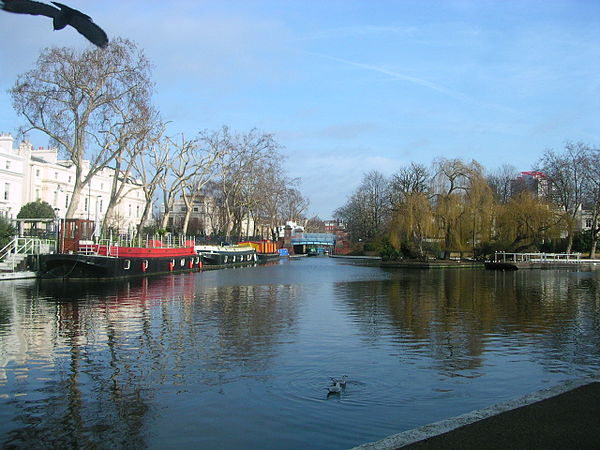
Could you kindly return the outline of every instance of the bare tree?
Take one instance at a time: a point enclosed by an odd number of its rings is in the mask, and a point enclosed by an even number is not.
[[[390,193],[392,205],[402,201],[404,196],[409,193],[429,193],[431,186],[431,176],[427,167],[413,162],[408,166],[400,168],[396,174],[392,175],[390,186]]]
[[[165,151],[170,157],[164,172],[159,181],[159,185],[162,191],[162,200],[164,212],[161,223],[161,229],[167,229],[176,198],[183,193],[185,184],[193,175],[193,154],[197,143],[196,139],[187,139],[181,134],[177,136],[164,138],[161,145],[165,147]]]
[[[156,192],[161,184],[168,171],[170,158],[169,147],[161,144],[166,126],[162,124],[156,128],[156,133],[149,138],[147,142],[148,146],[144,152],[137,153],[132,162],[133,168],[133,176],[140,181],[144,193],[145,205],[140,220],[137,227],[137,233],[139,234],[151,215]]]
[[[590,249],[590,258],[595,258],[597,248],[600,237],[600,149],[587,147],[586,154],[586,163],[584,171],[585,183],[584,206],[591,214],[590,238],[591,242]]]
[[[248,217],[249,212],[256,199],[252,197],[256,191],[253,186],[256,182],[256,178],[262,176],[262,172],[270,163],[278,158],[277,151],[279,147],[272,134],[261,133],[254,129],[247,133],[231,135],[227,127],[223,127],[221,131],[224,141],[229,150],[219,162],[217,168],[222,190],[223,206],[227,224],[225,232],[227,236],[239,236],[241,232],[241,225],[244,217]]]
[[[276,164],[271,164],[268,171],[267,169],[260,178],[260,184],[257,193],[258,201],[254,209],[255,227],[256,230],[261,229],[263,235],[267,234],[273,239],[277,238],[277,226],[284,223],[287,219],[281,216],[281,205],[283,205],[287,190],[298,185],[300,179],[289,179],[282,175],[281,170]],[[268,233],[262,231],[266,228]]]
[[[188,156],[191,160],[191,164],[189,168],[190,176],[185,176],[182,173],[182,197],[186,207],[186,211],[182,227],[182,233],[186,235],[188,228],[190,219],[193,209],[194,202],[199,201],[205,185],[211,181],[216,172],[215,168],[218,161],[224,157],[229,150],[227,146],[215,145],[214,135],[208,136],[206,132],[203,132],[198,139],[194,140],[194,144],[188,148]]]
[[[284,190],[282,197],[280,197],[281,201],[279,209],[279,217],[281,218],[281,222],[290,221],[299,222],[304,218],[304,214],[310,204],[297,188],[293,187],[289,187]]]
[[[24,131],[38,130],[48,135],[73,164],[75,168],[74,190],[65,217],[73,217],[78,206],[82,190],[95,174],[113,161],[117,152],[124,150],[121,145],[106,145],[116,143],[113,139],[105,139],[101,134],[110,128],[113,137],[119,134],[118,128],[127,128],[136,115],[129,105],[150,104],[140,100],[149,98],[151,93],[150,64],[141,51],[130,40],[114,39],[106,48],[81,51],[68,48],[50,48],[42,52],[34,69],[19,76],[11,91],[14,109],[28,121]],[[84,167],[86,157],[90,162],[89,171]]]
[[[563,153],[557,153],[552,150],[546,150],[538,163],[540,170],[546,174],[550,180],[551,186],[550,200],[558,206],[563,212],[567,235],[567,254],[572,248],[574,234],[577,228],[577,219],[581,211],[585,195],[586,171],[588,147],[581,143],[566,143]]]
[[[382,234],[387,226],[390,210],[388,182],[386,178],[380,173],[375,170],[364,175],[361,183],[343,207],[337,209],[334,214],[335,218],[341,219],[345,224],[353,240],[357,241],[362,240],[370,240]]]
[[[110,226],[115,216],[115,211],[121,199],[132,191],[143,188],[144,181],[140,178],[136,179],[136,163],[142,159],[155,140],[155,136],[162,128],[156,111],[147,103],[148,97],[141,97],[135,99],[130,103],[119,108],[121,119],[117,124],[107,124],[107,130],[102,133],[104,147],[113,149],[113,174],[110,195],[103,226]],[[150,208],[146,201],[146,209]]]
[[[504,204],[510,199],[513,193],[512,191],[512,187],[519,175],[517,169],[513,166],[509,164],[503,164],[487,176],[486,179],[496,198],[499,203]]]
[[[325,222],[317,215],[307,219],[305,225],[305,231],[309,233],[325,233],[326,229],[325,226]]]

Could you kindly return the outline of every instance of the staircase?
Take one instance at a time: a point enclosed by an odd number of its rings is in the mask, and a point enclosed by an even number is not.
[[[13,272],[20,267],[23,261],[27,258],[28,254],[18,253],[8,253],[0,262],[0,272]]]
[[[15,237],[12,241],[7,244],[4,248],[0,249],[0,279],[11,279],[23,277],[34,272],[28,272],[24,262],[29,255],[33,255],[47,253],[54,249],[54,242],[45,239],[31,238],[23,238]]]

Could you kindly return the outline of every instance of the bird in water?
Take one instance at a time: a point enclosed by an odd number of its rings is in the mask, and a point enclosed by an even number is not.
[[[79,11],[57,2],[52,2],[56,7],[40,2],[29,0],[0,0],[0,9],[13,13],[45,16],[53,19],[53,26],[54,30],[60,30],[69,25],[74,28],[91,42],[97,46],[103,48],[108,44],[108,39],[107,34],[86,15]]]
[[[331,378],[333,384],[339,383],[342,388],[345,388],[347,383],[348,376],[347,375],[343,375],[342,377],[338,379],[334,378]]]
[[[338,394],[341,392],[342,388],[342,387],[339,381],[335,381],[333,384],[327,387],[328,391],[328,395]]]

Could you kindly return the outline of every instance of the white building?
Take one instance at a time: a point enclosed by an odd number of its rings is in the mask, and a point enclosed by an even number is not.
[[[23,205],[29,202],[39,200],[47,202],[55,209],[58,217],[64,217],[71,200],[75,179],[75,168],[71,161],[58,159],[58,152],[56,148],[42,148],[34,149],[30,143],[22,142],[17,149],[13,148],[14,138],[8,134],[0,134],[0,189],[4,189],[0,195],[0,214],[10,218],[15,218]],[[103,219],[110,196],[114,174],[113,169],[105,168],[93,177],[91,181],[82,191],[75,217],[99,221]],[[117,206],[113,225],[123,233],[138,225],[144,209],[145,203],[142,187],[134,183],[129,183]],[[85,161],[84,174],[89,168],[89,162]]]
[[[13,149],[13,140],[12,136],[2,133],[0,136],[0,215],[10,218],[16,217],[21,207],[25,203],[23,200],[24,177],[26,172],[23,159],[20,154],[20,149]]]

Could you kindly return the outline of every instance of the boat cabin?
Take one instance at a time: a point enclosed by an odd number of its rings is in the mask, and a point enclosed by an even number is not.
[[[95,221],[82,219],[62,219],[61,222],[59,238],[59,253],[77,253],[80,249],[82,245],[88,245],[92,243],[92,238],[95,228]]]

